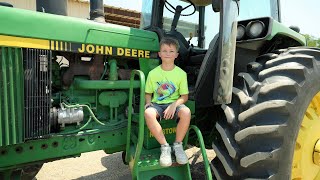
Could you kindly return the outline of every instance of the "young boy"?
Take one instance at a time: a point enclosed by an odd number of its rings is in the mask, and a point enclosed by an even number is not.
[[[158,54],[162,61],[162,64],[149,72],[146,83],[145,95],[146,103],[145,117],[147,126],[156,139],[161,145],[160,166],[172,166],[171,151],[171,147],[167,142],[162,130],[162,128],[157,119],[177,119],[179,118],[176,131],[176,138],[173,147],[175,153],[176,161],[180,164],[184,164],[188,163],[188,158],[183,149],[182,142],[189,127],[191,116],[190,109],[183,104],[188,100],[188,93],[187,76],[185,72],[174,64],[174,61],[178,54],[179,45],[176,39],[169,38],[163,38],[160,43],[160,51]]]

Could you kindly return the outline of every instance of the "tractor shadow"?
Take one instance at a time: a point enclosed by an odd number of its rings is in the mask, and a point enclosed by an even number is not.
[[[122,152],[117,152],[119,153],[110,154],[101,158],[101,163],[106,169],[106,170],[98,173],[92,174],[88,176],[84,176],[79,178],[76,179],[78,180],[101,180],[105,179],[112,180],[130,180],[131,178],[131,173],[128,165],[123,164],[122,157]],[[206,179],[205,169],[201,152],[200,148],[189,146],[186,152],[189,158],[190,165],[192,178],[194,180],[201,180]],[[213,150],[207,150],[207,155],[210,163],[215,156],[215,154]],[[172,180],[172,178],[165,176],[159,176],[152,178],[152,180]]]

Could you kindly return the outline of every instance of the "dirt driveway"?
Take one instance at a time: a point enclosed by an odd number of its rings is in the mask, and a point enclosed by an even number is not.
[[[75,158],[71,158],[52,162],[44,164],[44,165],[36,177],[37,180],[131,180],[131,174],[128,166],[122,163],[121,152],[112,154],[105,154],[104,151],[94,151],[96,152],[85,153],[80,156],[82,157]],[[189,149],[185,152],[187,152],[191,166],[192,175],[193,179],[200,180],[205,179],[205,174],[203,170],[204,168],[203,163],[203,159],[200,152],[201,152],[199,148],[194,147]],[[213,150],[207,150],[208,157],[210,161],[216,156]]]

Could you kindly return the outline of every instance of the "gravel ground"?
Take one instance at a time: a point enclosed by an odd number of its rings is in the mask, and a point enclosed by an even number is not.
[[[44,164],[42,168],[35,178],[38,180],[131,180],[131,174],[128,165],[123,164],[121,156],[122,152],[111,154],[105,154],[104,151],[96,151],[82,154],[81,157],[65,159],[52,162]],[[200,180],[205,179],[205,175],[203,163],[203,157],[202,159],[200,148],[192,147],[185,151],[189,157],[189,161],[191,165],[192,177],[196,180]],[[213,150],[207,150],[207,154],[210,161],[216,156]]]

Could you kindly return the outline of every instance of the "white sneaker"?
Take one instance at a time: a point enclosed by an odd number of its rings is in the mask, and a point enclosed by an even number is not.
[[[169,144],[164,144],[166,145],[161,145],[161,150],[160,161],[160,165],[164,167],[167,167],[172,165],[171,152],[171,146],[170,148]]]
[[[176,160],[178,164],[187,164],[188,162],[188,158],[184,150],[183,149],[182,142],[175,142],[173,145],[173,149],[175,153]]]

